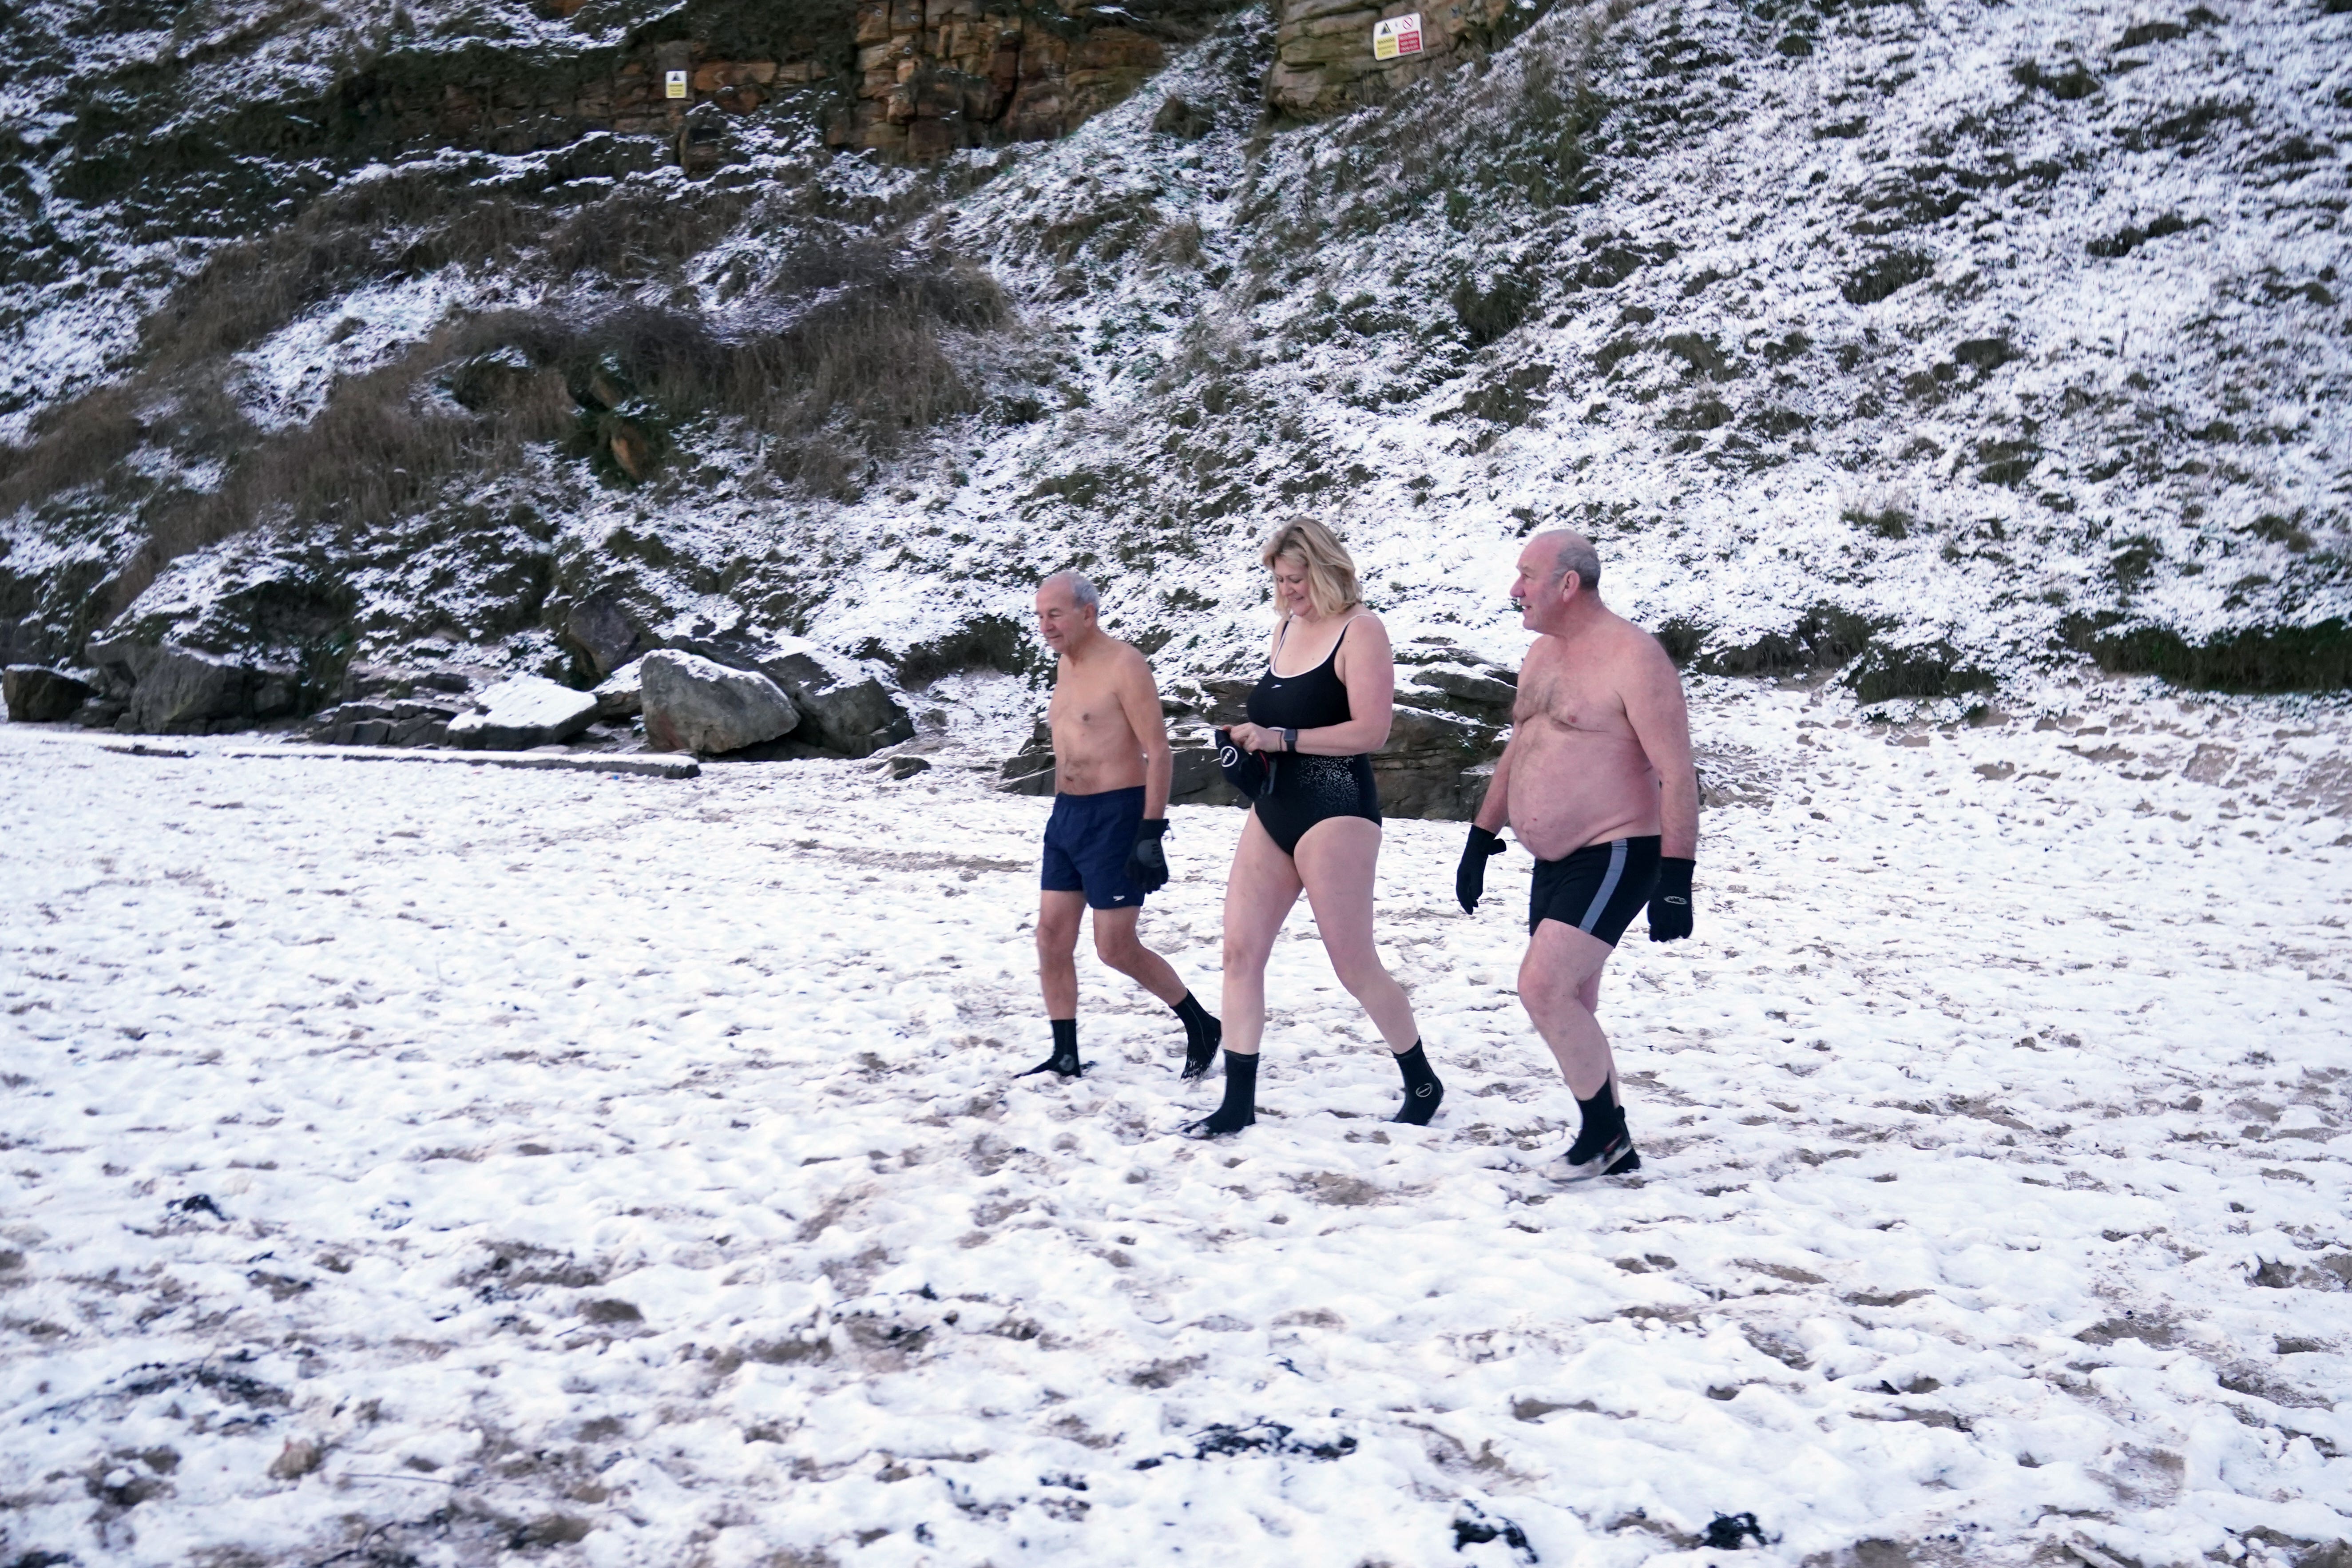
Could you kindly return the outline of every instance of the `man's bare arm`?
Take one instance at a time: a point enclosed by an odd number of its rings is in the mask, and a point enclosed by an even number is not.
[[[1155,679],[1147,659],[1138,652],[1128,660],[1116,687],[1122,711],[1146,761],[1144,818],[1148,820],[1164,819],[1172,785],[1172,756]]]
[[[1698,826],[1698,798],[1685,701],[1677,670],[1659,646],[1652,640],[1624,691],[1627,718],[1646,757],[1662,782],[1662,856],[1668,858],[1695,859]]]
[[[1502,754],[1497,761],[1482,801],[1474,817],[1474,825],[1490,833],[1499,833],[1508,818],[1508,782],[1513,754],[1520,731],[1515,727]]]

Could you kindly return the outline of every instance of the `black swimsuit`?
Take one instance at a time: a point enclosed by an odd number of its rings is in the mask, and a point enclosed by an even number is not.
[[[1329,818],[1353,816],[1378,823],[1382,819],[1368,753],[1337,756],[1279,752],[1265,754],[1275,777],[1272,790],[1254,804],[1257,818],[1277,847],[1293,857],[1302,835],[1318,823]],[[1334,661],[1347,631],[1344,627],[1329,656],[1315,668],[1291,678],[1276,675],[1272,661],[1246,701],[1249,722],[1265,728],[1307,730],[1342,724],[1352,718],[1346,688],[1337,673]]]

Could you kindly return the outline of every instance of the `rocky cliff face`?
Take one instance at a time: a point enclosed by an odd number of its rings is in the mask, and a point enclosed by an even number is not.
[[[436,142],[509,153],[563,146],[595,132],[659,139],[687,168],[709,169],[727,161],[725,127],[799,89],[814,93],[828,143],[921,161],[961,148],[1058,137],[1127,96],[1162,65],[1170,44],[1193,37],[1216,7],[1206,0],[1139,0],[1133,6],[1062,6],[997,0],[830,0],[826,4],[779,9],[774,24],[755,29],[701,22],[690,8],[674,22],[683,37],[637,37],[550,68],[551,61],[488,52],[432,70],[397,53],[338,82],[323,105],[351,136],[381,145]],[[583,9],[574,3],[558,9],[567,18]]]
[[[141,7],[57,0],[0,15],[0,58],[13,72],[0,174],[0,661],[67,667],[65,680],[17,679],[26,705],[89,686],[105,723],[251,724],[362,700],[392,727],[519,672],[588,688],[656,647],[748,668],[785,637],[853,661],[840,680],[903,691],[906,716],[846,722],[834,750],[1027,709],[1042,673],[1024,626],[1035,579],[1076,565],[1171,684],[1238,679],[1262,655],[1255,542],[1276,517],[1310,509],[1342,531],[1401,648],[1428,637],[1507,668],[1520,641],[1498,593],[1517,537],[1570,521],[1601,542],[1610,598],[1702,673],[1837,679],[1859,700],[1959,713],[2105,672],[2273,691],[2352,685],[2344,243],[2347,15],[2146,16],[2120,0],[1874,6],[1615,4],[1424,11],[1422,56],[1377,62],[1374,12],[1293,3],[1211,16],[1168,0],[1095,12],[850,0],[597,0],[569,16],[446,0],[317,9],[197,0],[160,26]],[[1475,710],[1407,693],[1445,725],[1405,734],[1431,811],[1459,810],[1446,754],[1488,755],[1495,726]]]
[[[868,0],[857,9],[856,104],[845,124],[836,121],[832,137],[882,153],[921,159],[965,147],[1002,142],[1047,140],[1066,133],[1097,112],[1128,97],[1164,62],[1164,36],[1129,23],[1130,12],[1116,7],[1080,6],[1070,12],[972,0]]]
[[[1369,6],[1360,0],[1279,0],[1275,58],[1265,75],[1265,100],[1275,113],[1313,119],[1387,98],[1411,83],[1430,79],[1458,66],[1471,50],[1496,41],[1498,27],[1514,8],[1514,0],[1447,0],[1413,12],[1404,3]],[[1375,28],[1390,19],[1417,19],[1419,26],[1402,33],[1417,47],[1383,54],[1375,47]],[[1517,9],[1532,14],[1534,6],[1519,4]]]

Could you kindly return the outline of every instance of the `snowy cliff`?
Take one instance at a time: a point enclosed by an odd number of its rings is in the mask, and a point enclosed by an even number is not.
[[[1261,8],[1156,24],[1166,68],[1063,139],[963,148],[920,165],[831,145],[864,89],[792,60],[827,60],[817,8],[713,5],[638,16],[615,0],[561,18],[423,5],[313,13],[36,5],[7,23],[10,273],[0,288],[0,414],[18,443],[0,458],[0,604],[9,658],[78,663],[93,636],[173,641],[294,671],[307,700],[432,669],[478,681],[520,668],[589,684],[608,667],[597,638],[643,647],[734,628],[810,637],[918,686],[963,666],[1032,668],[1021,621],[1036,575],[1078,563],[1171,675],[1212,678],[1247,660],[1263,615],[1251,544],[1276,515],[1310,508],[1345,531],[1395,629],[1503,657],[1517,646],[1498,592],[1515,536],[1569,521],[1601,541],[1612,601],[1717,673],[1840,670],[1860,698],[1973,704],[2007,683],[2083,664],[2259,690],[2348,684],[2343,208],[2352,18],[2322,8],[1978,4],[1518,6],[1461,64],[1311,124],[1267,116],[1277,18]],[[317,105],[515,66],[586,81],[667,50],[786,62],[758,93],[682,110],[678,136],[555,118],[468,137],[384,114],[320,120]]]

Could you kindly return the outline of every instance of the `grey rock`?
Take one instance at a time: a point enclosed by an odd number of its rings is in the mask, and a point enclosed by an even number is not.
[[[124,712],[124,703],[111,699],[100,697],[89,700],[71,716],[71,722],[88,729],[112,730]]]
[[[1470,819],[1483,796],[1493,763],[1500,755],[1507,731],[1498,722],[1399,702],[1387,745],[1371,761],[1384,816],[1459,821]],[[1248,804],[1224,784],[1207,734],[1179,736],[1174,742],[1171,804]],[[1050,732],[1040,720],[1028,745],[1003,764],[999,788],[1007,793],[1048,796],[1055,791]],[[1249,681],[1206,681],[1217,723],[1238,721]]]
[[[591,696],[540,676],[516,675],[484,690],[472,710],[448,721],[446,741],[453,747],[470,750],[524,751],[539,745],[567,742],[583,731],[596,716],[595,700]]]
[[[1396,708],[1388,745],[1372,758],[1372,769],[1384,815],[1402,818],[1465,821],[1473,816],[1485,791],[1491,764],[1500,756],[1506,737],[1500,726],[1400,703]]]
[[[233,659],[192,649],[166,646],[153,649],[136,677],[126,715],[136,732],[161,734],[198,734],[210,732],[215,722],[249,718],[256,672]]]
[[[1224,782],[1210,736],[1205,733],[1171,735],[1172,768],[1170,804],[1241,805],[1247,803]],[[1040,719],[1027,745],[1002,766],[1000,789],[1003,793],[1047,797],[1055,793],[1055,764],[1049,727]]]
[[[1480,717],[1506,722],[1517,698],[1516,678],[1491,666],[1481,671],[1447,665],[1423,668],[1411,673],[1408,689],[1416,701],[1437,707],[1451,707],[1466,717]]]
[[[789,638],[770,647],[754,657],[755,666],[789,696],[803,718],[798,738],[845,757],[864,757],[883,747],[914,738],[913,721],[886,686],[861,665],[802,639]]]
[[[383,699],[345,702],[314,716],[306,728],[308,738],[321,744],[362,744],[415,745],[441,743],[448,723],[463,710],[457,703],[441,700]]]
[[[0,673],[0,692],[4,692],[8,720],[14,722],[58,722],[70,717],[95,694],[92,685],[64,670],[40,665],[12,664]]]
[[[651,646],[639,626],[632,620],[614,597],[597,592],[573,605],[564,616],[559,634],[566,646],[577,653],[600,679],[610,675]]]
[[[931,770],[933,764],[927,759],[919,756],[903,755],[889,759],[884,765],[890,779],[894,781],[903,781]]]
[[[85,655],[89,662],[97,668],[101,677],[126,690],[142,679],[162,652],[156,645],[139,642],[126,636],[92,638],[87,645]]]
[[[17,664],[54,666],[70,655],[66,639],[34,616],[14,620],[0,620],[0,666]]]
[[[592,693],[597,700],[599,721],[634,716],[643,711],[642,660],[635,660],[614,670]]]
[[[646,656],[639,663],[643,710],[648,744],[656,750],[691,752],[700,755],[717,755],[773,740],[793,731],[803,720],[799,709],[778,683],[759,671],[738,669],[693,653],[664,648]]]

